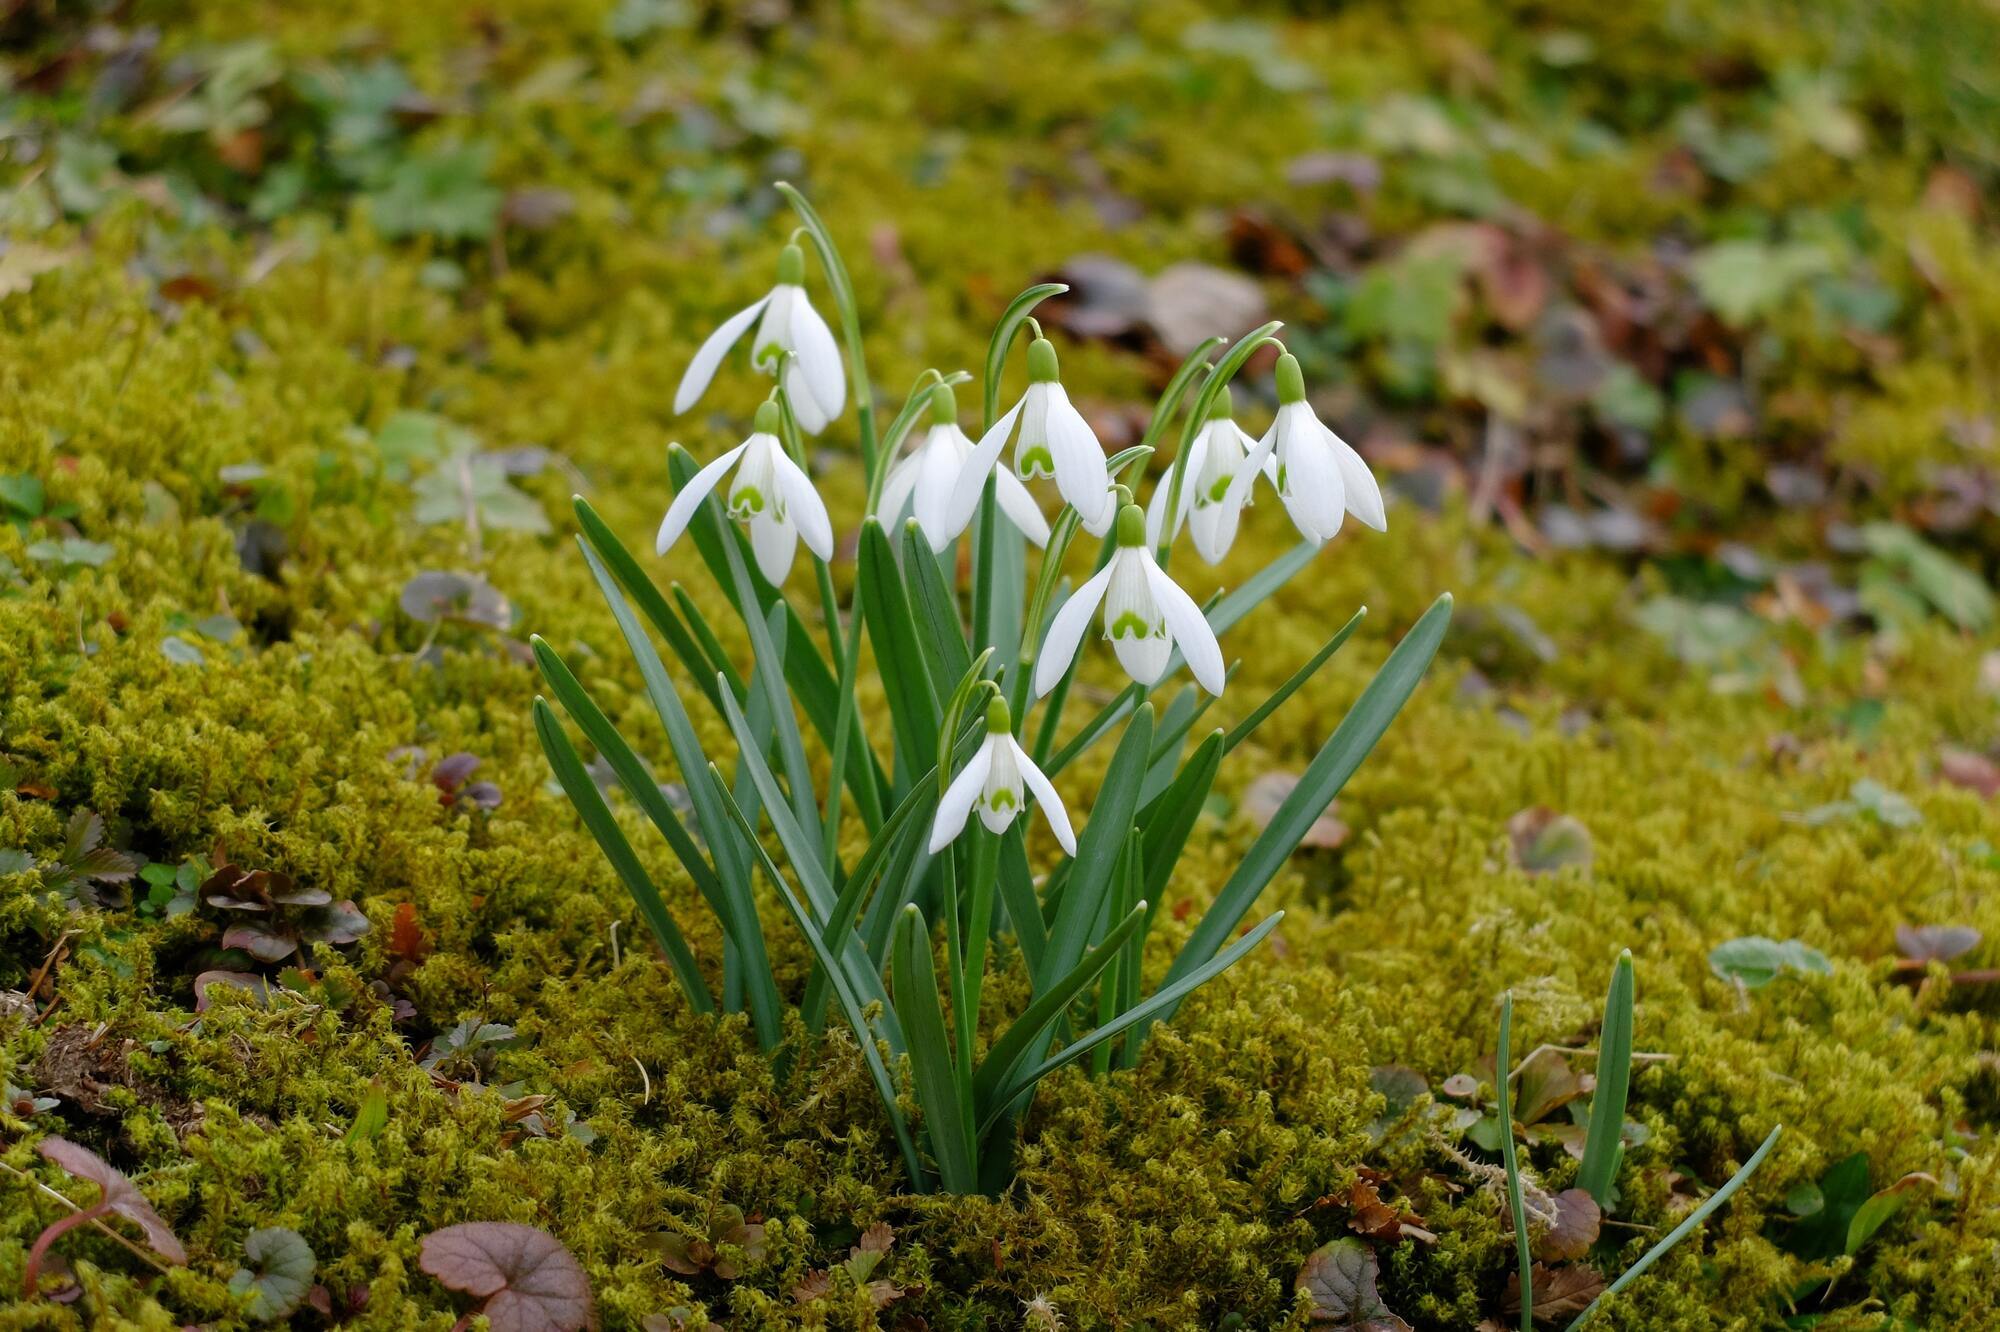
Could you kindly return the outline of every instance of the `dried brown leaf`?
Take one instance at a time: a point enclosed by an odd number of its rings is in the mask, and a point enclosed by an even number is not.
[[[573,1255],[554,1237],[535,1227],[501,1222],[473,1222],[447,1227],[424,1237],[418,1264],[443,1284],[478,1298],[494,1332],[573,1332],[597,1325],[588,1279]]]

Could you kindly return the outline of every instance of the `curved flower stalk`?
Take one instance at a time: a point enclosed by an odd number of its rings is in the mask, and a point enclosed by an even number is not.
[[[1013,737],[1009,710],[1003,698],[995,697],[987,708],[987,739],[942,795],[927,847],[934,856],[959,836],[974,811],[988,831],[997,835],[1005,832],[1023,810],[1024,786],[1041,808],[1060,846],[1073,858],[1077,851],[1076,839],[1062,801],[1045,774]]]
[[[1053,343],[1039,335],[1031,341],[1028,354],[1029,385],[1022,397],[980,442],[967,469],[968,478],[976,476],[975,490],[980,487],[1018,420],[1013,469],[1022,480],[1053,479],[1064,502],[1077,511],[1083,529],[1099,537],[1108,532],[1119,508],[1103,449],[1090,425],[1070,402],[1059,378],[1059,366]]]
[[[688,365],[675,394],[674,413],[685,413],[702,397],[726,353],[756,321],[751,353],[752,365],[774,375],[782,362],[785,388],[801,429],[817,435],[845,406],[845,384],[839,350],[827,323],[812,306],[804,288],[804,257],[799,245],[789,244],[781,250],[776,284],[765,296],[729,317],[705,340]]]
[[[1305,398],[1302,375],[1296,358],[1288,352],[1279,358],[1276,374],[1279,408],[1274,422],[1238,470],[1223,503],[1240,510],[1258,471],[1270,460],[1275,460],[1277,492],[1296,526],[1307,540],[1318,544],[1336,535],[1349,511],[1367,526],[1385,532],[1386,520],[1380,489],[1359,453],[1319,421]]]
[[[956,396],[949,384],[939,383],[930,389],[930,426],[918,447],[888,470],[876,515],[888,526],[910,508],[934,552],[942,552],[968,525],[985,481],[985,472],[973,473],[974,454],[983,455],[988,472],[999,450],[993,438],[1012,424],[1011,413],[989,431],[978,450],[957,424]],[[1021,481],[1007,471],[995,472],[996,496],[1000,509],[1032,544],[1045,546],[1051,529]],[[970,503],[960,503],[960,497],[970,494]]]
[[[656,554],[664,555],[685,531],[698,508],[733,465],[736,471],[727,492],[726,511],[730,519],[746,526],[759,569],[770,583],[780,584],[788,573],[800,537],[820,560],[831,560],[834,548],[830,516],[806,474],[786,452],[778,437],[781,416],[776,402],[768,400],[759,406],[747,441],[703,466],[672,501],[656,536]]]
[[[1200,686],[1218,697],[1222,691],[1226,670],[1217,638],[1196,603],[1159,567],[1145,538],[1145,517],[1136,505],[1126,504],[1117,518],[1117,548],[1105,567],[1075,591],[1054,616],[1035,669],[1034,690],[1043,697],[1061,680],[1075,657],[1092,613],[1103,602],[1105,631],[1122,666],[1135,682],[1147,687],[1157,683],[1165,674],[1174,649],[1178,646]]]
[[[1208,420],[1193,440],[1173,535],[1185,524],[1191,526],[1194,546],[1208,564],[1215,565],[1228,553],[1238,531],[1241,509],[1251,504],[1249,486],[1236,496],[1231,485],[1256,442],[1233,421],[1232,393],[1225,385],[1215,397]],[[1170,487],[1164,478],[1154,489],[1147,511],[1147,543],[1156,548],[1163,542],[1162,530]],[[1261,469],[1276,489],[1278,468],[1274,457],[1267,456]]]

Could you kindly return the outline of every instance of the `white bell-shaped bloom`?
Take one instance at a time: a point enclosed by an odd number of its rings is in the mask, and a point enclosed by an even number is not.
[[[1053,479],[1064,502],[1076,510],[1084,529],[1099,537],[1109,530],[1118,508],[1103,449],[1089,424],[1070,402],[1060,381],[1056,352],[1047,338],[1037,337],[1030,344],[1028,358],[1030,384],[1021,399],[981,442],[974,456],[974,469],[989,468],[1005,444],[1009,426],[1019,423],[1014,454],[1014,473],[1023,480]],[[983,486],[985,471],[979,469],[979,484]]]
[[[1122,667],[1135,682],[1151,687],[1164,676],[1177,646],[1200,686],[1218,697],[1224,686],[1225,666],[1217,638],[1196,603],[1159,567],[1145,539],[1145,519],[1138,506],[1127,504],[1117,517],[1117,547],[1107,565],[1072,594],[1055,615],[1035,667],[1034,686],[1037,697],[1046,695],[1064,675],[1076,655],[1093,612],[1103,603],[1104,636],[1109,639]]]
[[[678,493],[665,515],[656,539],[656,553],[664,555],[685,531],[703,500],[713,491],[733,465],[735,473],[726,492],[726,511],[731,520],[746,526],[759,569],[770,583],[782,583],[790,567],[800,537],[821,560],[830,560],[835,549],[829,515],[806,473],[786,452],[777,435],[781,421],[776,403],[768,400],[760,406],[747,441],[703,466]]]
[[[751,356],[754,367],[773,373],[784,352],[784,386],[800,428],[816,434],[841,413],[845,402],[845,383],[839,350],[829,326],[812,306],[804,288],[804,258],[799,246],[790,243],[781,251],[777,283],[766,295],[723,322],[697,350],[677,388],[673,407],[676,414],[687,412],[705,392],[726,353],[756,321]]]
[[[1355,450],[1318,420],[1305,398],[1301,371],[1295,358],[1288,353],[1280,357],[1276,373],[1279,407],[1274,423],[1243,462],[1226,499],[1240,509],[1258,471],[1270,460],[1275,460],[1277,492],[1297,528],[1310,542],[1323,542],[1337,533],[1347,512],[1378,531],[1387,530],[1381,491],[1365,462]]]
[[[1233,496],[1232,484],[1255,441],[1233,422],[1230,390],[1225,385],[1212,404],[1210,416],[1193,439],[1183,479],[1174,534],[1185,524],[1191,526],[1194,545],[1206,562],[1218,564],[1232,545],[1238,530],[1241,509],[1250,503],[1247,486],[1240,496]],[[1157,547],[1162,543],[1162,526],[1172,484],[1170,475],[1157,482],[1147,512],[1147,544]],[[1267,457],[1262,470],[1276,487],[1276,459]]]
[[[1040,806],[1056,838],[1067,854],[1076,855],[1076,840],[1061,799],[1045,775],[1013,737],[1009,712],[1005,701],[997,696],[988,707],[986,741],[944,792],[938,807],[929,842],[929,851],[935,855],[958,836],[975,810],[987,830],[997,835],[1005,832],[1023,810],[1024,788]]]
[[[1023,484],[1007,470],[995,470],[993,464],[1015,412],[1005,415],[976,447],[956,423],[956,396],[949,385],[939,384],[931,388],[930,425],[919,447],[893,465],[884,481],[876,514],[886,526],[898,520],[910,508],[933,551],[942,552],[969,525],[989,473],[993,474],[999,508],[1027,539],[1039,547],[1048,541],[1050,527]]]

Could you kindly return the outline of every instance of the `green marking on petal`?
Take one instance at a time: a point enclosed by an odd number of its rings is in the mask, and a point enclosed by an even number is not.
[[[987,799],[987,807],[996,812],[1009,809],[1018,809],[1017,798],[1011,789],[1003,788],[990,793]]]
[[[766,506],[766,500],[757,487],[750,485],[743,485],[732,491],[728,498],[728,512],[730,517],[737,521],[743,521],[762,512]]]
[[[1113,639],[1129,637],[1141,640],[1164,635],[1164,623],[1150,624],[1135,612],[1125,611],[1118,615],[1109,628],[1107,636]]]
[[[1017,458],[1017,469],[1022,477],[1029,479],[1046,478],[1055,476],[1052,453],[1046,446],[1037,445],[1029,448]]]

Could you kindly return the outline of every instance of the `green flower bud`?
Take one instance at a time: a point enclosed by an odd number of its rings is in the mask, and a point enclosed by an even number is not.
[[[1127,503],[1119,512],[1116,524],[1116,535],[1117,545],[1122,548],[1145,546],[1145,514],[1137,504]]]
[[[1028,374],[1031,382],[1044,383],[1057,382],[1059,377],[1058,360],[1052,343],[1045,338],[1037,337],[1031,341],[1028,354]]]
[[[805,271],[803,251],[797,244],[787,244],[780,252],[777,271],[777,282],[781,285],[803,286]]]
[[[1305,401],[1302,372],[1295,356],[1287,352],[1279,358],[1276,370],[1276,385],[1278,400],[1281,405]]]

